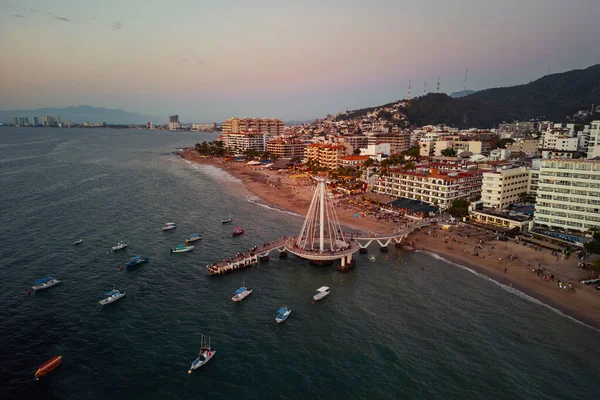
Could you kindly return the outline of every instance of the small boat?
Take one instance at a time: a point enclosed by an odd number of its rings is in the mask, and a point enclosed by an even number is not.
[[[170,222],[166,223],[165,224],[162,228],[163,231],[166,231],[174,229],[177,227],[176,223]]]
[[[252,293],[252,289],[245,288],[244,281],[243,284],[239,289],[234,292],[234,297],[233,295],[232,300],[235,302],[240,302],[245,298]]]
[[[61,281],[57,279],[50,277],[46,277],[48,278],[45,278],[34,281],[34,286],[31,287],[35,291],[47,289],[60,283],[61,283]]]
[[[76,245],[78,245],[82,243],[83,241],[84,240],[80,239],[79,240],[74,242],[73,244]]]
[[[127,247],[129,245],[123,242],[118,242],[116,246],[112,246],[112,251],[118,251],[123,249]]]
[[[146,263],[150,260],[149,259],[139,255],[137,255],[130,258],[130,261],[125,264],[126,267],[133,267],[141,264]]]
[[[289,316],[292,310],[287,308],[287,306],[283,307],[282,307],[278,310],[278,314],[276,318],[275,319],[278,324],[284,322]]]
[[[375,262],[377,261],[375,256],[370,256],[369,259],[371,262]]]
[[[235,228],[232,233],[232,236],[238,236],[243,234],[244,232],[243,228],[240,226]]]
[[[202,236],[198,233],[192,233],[188,239],[186,239],[186,242],[194,242],[202,239]]]
[[[176,247],[171,249],[171,253],[180,253],[192,251],[194,248],[194,246],[188,246],[187,243],[183,244],[179,243]]]
[[[194,370],[199,368],[206,364],[217,353],[212,347],[210,343],[210,337],[208,343],[209,344],[204,343],[203,335],[202,334],[201,342],[201,346],[198,357],[193,361],[189,370],[188,369],[188,374],[191,374]]]
[[[61,365],[62,360],[62,356],[55,356],[50,360],[42,365],[38,369],[35,373],[35,378],[37,381],[41,377],[46,375]]]
[[[118,290],[114,289],[115,290],[110,291],[105,294],[107,297],[99,301],[99,304],[103,305],[103,306],[114,302],[120,299],[125,296],[126,293],[122,293]]]
[[[226,216],[220,221],[224,224],[225,223],[229,223],[233,221],[232,217],[230,216]]]
[[[330,288],[326,286],[323,286],[318,289],[317,288],[317,293],[313,296],[313,300],[317,301],[322,299],[329,295],[330,293]]]

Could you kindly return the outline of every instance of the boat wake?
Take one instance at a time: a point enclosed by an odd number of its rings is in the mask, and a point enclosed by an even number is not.
[[[296,213],[284,210],[269,206],[261,202],[260,203],[260,198],[257,196],[251,196],[245,195],[247,199],[247,201],[253,204],[260,206],[269,210],[275,211],[294,216],[299,217],[305,217],[301,215]]]
[[[600,333],[600,330],[564,313],[561,311],[547,304],[512,287],[501,283],[485,275],[463,265],[450,261],[435,253],[430,252],[426,252],[427,255],[459,268],[465,270],[478,277],[493,283],[500,287],[504,290],[523,299],[544,307],[561,316],[581,325]],[[424,253],[421,249],[414,252]]]

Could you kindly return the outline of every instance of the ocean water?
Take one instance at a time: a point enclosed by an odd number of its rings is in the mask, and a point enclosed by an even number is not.
[[[341,398],[374,399],[597,399],[600,382],[600,333],[484,277],[431,256],[418,253],[406,254],[394,249],[383,255],[374,246],[369,250],[379,261],[370,263],[365,255],[357,255],[358,266],[349,274],[337,273],[334,267],[315,267],[293,256],[279,260],[274,254],[269,263],[221,277],[205,276],[204,265],[283,235],[296,234],[303,219],[298,216],[267,207],[246,194],[240,182],[215,168],[190,164],[171,154],[176,148],[215,138],[214,134],[161,132],[155,131],[0,128],[0,398],[5,399],[166,399],[272,399]],[[217,354],[208,365],[188,376],[187,369],[198,353],[200,334],[210,335]],[[55,355],[63,355],[63,366],[38,383],[32,378],[37,367]],[[171,254],[168,250],[194,231],[205,236],[191,253]],[[47,276],[57,277],[64,282],[48,291],[26,295],[34,280]],[[151,262],[131,271],[121,271],[118,266],[135,253],[149,257]],[[103,308],[96,303],[113,287],[126,291],[126,298]],[[255,291],[242,304],[233,304],[229,298],[243,282]],[[310,298],[321,285],[330,286],[333,294],[315,305]],[[288,321],[280,326],[273,321],[281,304],[293,309]],[[124,252],[111,253],[109,248],[120,239],[130,243]],[[162,224],[173,221],[179,225],[175,231],[161,232]],[[240,224],[246,234],[232,239],[231,230]],[[222,215],[233,215],[234,224],[221,225]],[[80,237],[84,241],[79,247],[71,244]]]

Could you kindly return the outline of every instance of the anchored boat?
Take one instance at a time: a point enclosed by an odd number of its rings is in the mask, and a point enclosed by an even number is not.
[[[318,289],[317,288],[317,293],[313,296],[313,300],[318,301],[324,298],[330,294],[330,288],[326,286],[323,286]]]
[[[275,319],[278,324],[284,322],[289,316],[291,312],[291,309],[288,309],[286,305],[285,307],[281,307],[278,311],[278,314],[276,318]]]
[[[103,305],[103,306],[114,302],[120,299],[125,296],[126,293],[122,293],[118,290],[114,289],[114,290],[107,292],[106,295],[107,297],[99,301],[99,304]]]
[[[35,378],[37,381],[41,377],[46,375],[55,369],[61,364],[62,360],[62,356],[55,356],[50,360],[42,365],[38,369],[35,373]]]
[[[112,247],[112,251],[118,251],[123,249],[127,247],[129,245],[123,242],[118,242],[117,245]]]
[[[221,221],[224,225],[224,223],[229,223],[233,221],[232,217],[230,216],[226,216],[224,217],[223,217]]]
[[[183,244],[179,244],[174,248],[171,249],[171,253],[180,253],[192,251],[194,248],[194,246],[187,246],[187,243]]]
[[[233,231],[232,236],[238,236],[243,234],[244,232],[243,228],[240,226],[241,227],[236,227]]]
[[[233,295],[232,300],[235,302],[240,302],[245,298],[252,293],[252,289],[247,288],[244,285],[234,292],[234,297]]]
[[[186,242],[194,242],[202,239],[202,236],[198,233],[192,233],[188,239],[186,239]]]
[[[165,223],[165,224],[162,228],[163,231],[166,231],[174,229],[177,227],[176,224],[177,223],[169,222],[167,223]]]
[[[189,370],[188,369],[188,374],[191,374],[194,370],[199,368],[206,364],[217,353],[212,347],[210,343],[210,337],[208,341],[208,344],[204,343],[203,334],[201,340],[201,346],[198,357],[193,362]]]
[[[137,255],[132,257],[131,257],[129,262],[128,262],[124,265],[129,268],[129,267],[133,267],[141,264],[146,263],[150,260],[149,259],[139,255]]]
[[[84,240],[80,239],[79,240],[74,242],[73,244],[76,245],[78,245],[82,243],[83,241]]]
[[[35,291],[47,289],[60,283],[62,282],[60,280],[50,277],[46,277],[48,278],[45,278],[34,281],[34,286],[31,288]]]

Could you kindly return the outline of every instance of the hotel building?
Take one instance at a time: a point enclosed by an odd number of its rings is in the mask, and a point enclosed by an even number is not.
[[[542,160],[540,171],[537,200],[534,220],[536,224],[552,229],[557,228],[570,231],[586,231],[593,227],[600,228],[600,160],[594,160],[576,159],[572,160],[560,159]]]
[[[429,172],[417,171],[409,171],[401,169],[391,169],[388,176],[381,176],[375,181],[374,191],[382,194],[419,200],[436,206],[442,210],[449,208],[454,200],[461,198],[469,200],[480,195],[482,184],[482,171],[456,172],[442,172],[435,168],[431,168]]]
[[[222,133],[233,133],[256,132],[272,136],[282,136],[284,133],[284,124],[280,119],[240,118],[230,118],[223,123],[222,128]]]
[[[243,133],[224,133],[220,136],[224,146],[228,150],[237,153],[242,153],[248,150],[254,150],[258,152],[264,152],[266,148],[266,134],[254,132],[247,132]]]
[[[526,167],[518,167],[520,168],[503,169],[483,173],[483,182],[481,194],[481,198],[484,207],[500,209],[506,208],[511,204],[519,202],[523,193],[527,193],[529,184],[529,173]]]
[[[306,145],[300,141],[294,140],[272,140],[267,143],[266,147],[266,151],[272,155],[276,156],[280,158],[285,158],[304,157],[304,152]]]
[[[321,144],[311,144],[306,146],[305,151],[305,156],[306,160],[317,160],[322,167],[333,170],[338,168],[339,159],[346,154],[346,149],[343,145]]]

